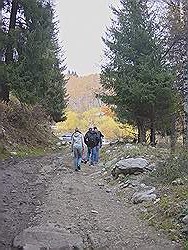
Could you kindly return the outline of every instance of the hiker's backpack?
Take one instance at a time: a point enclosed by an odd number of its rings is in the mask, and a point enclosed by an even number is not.
[[[88,133],[87,138],[87,144],[88,146],[93,148],[93,147],[97,146],[99,142],[99,137],[98,139],[97,133]]]

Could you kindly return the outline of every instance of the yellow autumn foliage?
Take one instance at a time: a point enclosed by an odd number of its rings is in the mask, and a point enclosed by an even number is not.
[[[84,134],[88,129],[90,127],[97,126],[103,134],[104,134],[105,138],[113,139],[122,138],[134,138],[135,133],[135,129],[131,125],[127,124],[122,124],[116,121],[116,117],[112,116],[112,112],[104,112],[104,108],[93,108],[89,110],[82,113],[77,113],[73,111],[67,111],[66,116],[67,114],[67,120],[63,122],[57,123],[57,132],[60,133],[73,132],[75,128],[76,127],[78,127]]]

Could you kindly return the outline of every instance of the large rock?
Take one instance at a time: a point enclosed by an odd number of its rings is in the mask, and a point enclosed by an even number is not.
[[[144,172],[146,167],[150,164],[149,163],[146,159],[139,157],[141,158],[131,158],[120,160],[120,161],[116,163],[115,167],[112,171],[112,175],[116,177],[120,176],[118,175],[120,174],[124,174],[124,175],[137,173],[140,172]]]
[[[155,187],[150,187],[146,186],[144,187],[143,188],[143,189],[134,193],[132,199],[133,203],[136,204],[144,202],[156,200],[157,197],[155,193],[154,194],[155,190]]]
[[[79,249],[83,249],[83,241],[81,237],[76,234],[72,234],[66,230],[61,228],[61,229],[56,228],[48,225],[49,226],[41,226],[31,227],[26,229],[17,236],[15,238],[13,244],[14,247],[25,250],[29,250],[36,249],[34,250],[47,249],[66,250]]]
[[[187,214],[184,218],[183,216],[182,222],[187,225],[188,225],[188,216]]]
[[[184,236],[185,235],[186,238],[188,238],[188,225],[187,225],[183,228],[182,232]]]
[[[172,185],[176,185],[174,186],[179,185],[184,185],[184,181],[180,178],[175,179],[173,182],[172,180]]]

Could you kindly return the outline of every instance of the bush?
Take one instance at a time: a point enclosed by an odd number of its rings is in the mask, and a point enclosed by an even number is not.
[[[165,184],[169,184],[173,182],[172,181],[178,178],[183,178],[186,182],[188,175],[188,152],[186,151],[180,151],[179,153],[172,155],[164,162],[160,162],[158,166],[156,171],[151,173],[151,178],[152,176],[155,182],[160,182]]]

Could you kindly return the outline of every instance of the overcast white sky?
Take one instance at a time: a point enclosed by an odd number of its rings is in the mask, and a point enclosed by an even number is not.
[[[103,53],[102,52],[104,46],[101,38],[106,30],[106,26],[109,26],[110,22],[111,12],[109,8],[110,5],[116,6],[119,0],[56,0],[56,10],[60,24],[59,23],[60,33],[60,39],[64,47],[66,55],[66,61],[68,69],[76,71],[80,75],[86,75],[91,73],[95,73],[100,71],[100,65]]]

